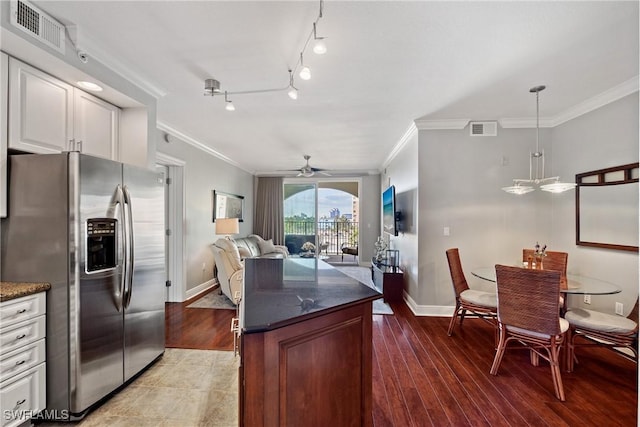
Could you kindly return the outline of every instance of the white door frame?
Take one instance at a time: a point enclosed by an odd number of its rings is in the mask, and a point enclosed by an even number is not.
[[[168,192],[169,192],[168,202],[168,222],[165,227],[171,232],[168,237],[169,255],[167,268],[169,272],[168,280],[170,280],[172,285],[169,289],[168,298],[168,302],[182,302],[186,300],[186,271],[184,268],[184,234],[183,225],[186,212],[185,193],[185,182],[184,178],[186,165],[185,161],[158,151],[156,153],[156,163],[168,167],[170,183]]]

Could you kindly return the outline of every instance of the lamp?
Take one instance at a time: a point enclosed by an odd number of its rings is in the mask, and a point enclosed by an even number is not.
[[[293,70],[289,69],[289,75],[290,79],[288,95],[291,99],[296,100],[297,100],[298,96],[298,91],[294,84],[293,76],[292,71]]]
[[[255,89],[240,91],[224,91],[225,99],[225,109],[229,111],[234,111],[235,107],[232,102],[228,99],[228,95],[236,95],[253,94],[273,92],[286,92],[291,99],[296,100],[298,96],[298,90],[293,84],[293,74],[300,68],[299,75],[302,80],[309,80],[311,77],[311,69],[303,64],[303,55],[313,36],[314,43],[313,50],[318,55],[326,53],[327,49],[324,41],[325,37],[318,37],[316,28],[319,21],[323,16],[323,10],[324,0],[320,0],[319,14],[313,24],[312,29],[307,38],[301,51],[296,65],[288,70],[290,77],[288,86],[263,89]],[[220,81],[213,78],[205,79],[204,95],[213,97],[222,94]]]
[[[226,104],[225,109],[228,111],[235,111],[235,106],[234,106],[232,101],[228,99],[227,93],[225,90],[225,102]]]
[[[216,234],[221,235],[226,235],[226,239],[230,239],[230,235],[239,233],[239,222],[238,218],[217,218],[215,222],[216,224]]]
[[[318,54],[319,55],[325,54],[327,52],[327,48],[325,43],[324,42],[324,37],[318,37],[316,33],[316,24],[314,21],[313,28],[313,34],[315,42],[313,49],[314,53]],[[322,15],[322,11],[321,9],[320,16],[321,17]]]
[[[577,185],[574,183],[564,183],[559,181],[559,176],[551,177],[545,177],[544,151],[540,151],[539,146],[539,93],[547,87],[542,85],[531,88],[529,91],[536,94],[536,151],[530,154],[529,160],[530,172],[529,179],[513,179],[514,185],[509,187],[503,187],[502,190],[511,194],[522,195],[536,190],[533,186],[524,184],[531,184],[540,185],[540,190],[550,192],[559,193],[573,189]],[[533,172],[534,168],[533,162],[535,158],[535,176]],[[540,167],[540,161],[542,164]]]
[[[304,66],[303,59],[303,54],[301,51],[300,56],[300,60],[301,70],[299,74],[300,78],[304,80],[310,80],[311,76],[311,72],[309,68],[310,67]]]

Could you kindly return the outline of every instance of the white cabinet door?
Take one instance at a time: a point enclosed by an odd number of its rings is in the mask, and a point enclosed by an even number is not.
[[[76,89],[74,97],[74,136],[76,143],[81,144],[81,152],[113,160],[118,160],[118,152],[119,108],[89,94]]]
[[[7,144],[8,130],[7,126],[8,88],[8,67],[9,57],[4,53],[0,52],[0,218],[6,217],[7,174]]]
[[[73,139],[73,87],[37,69],[10,57],[9,64],[9,148],[36,153],[56,153],[68,148],[69,141]]]

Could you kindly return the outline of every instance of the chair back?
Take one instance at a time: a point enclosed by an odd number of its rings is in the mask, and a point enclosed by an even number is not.
[[[630,313],[627,317],[629,319],[637,323],[639,323],[639,300],[637,297],[634,307]]]
[[[558,335],[560,331],[559,312],[560,308],[559,297],[561,272],[554,270],[538,270],[500,265],[496,265],[496,270],[498,301],[498,319],[500,323],[548,335]]]
[[[453,285],[456,298],[459,298],[460,294],[465,290],[469,289],[469,287],[462,269],[458,248],[447,249],[446,254],[447,258],[451,277]]]
[[[551,251],[545,251],[546,255],[543,260],[544,270],[551,270],[560,271],[563,277],[567,275],[568,252]],[[523,249],[522,261],[528,261],[529,256],[534,257],[534,249]]]

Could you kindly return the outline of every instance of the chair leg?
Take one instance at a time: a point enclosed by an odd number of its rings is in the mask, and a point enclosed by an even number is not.
[[[452,336],[455,325],[455,322],[457,318],[459,309],[460,309],[460,303],[456,301],[456,305],[450,322],[447,334],[449,335],[447,336]]]
[[[559,363],[560,346],[553,342],[549,350],[551,370],[554,385],[555,393],[556,397],[561,401],[565,401],[565,398]]]
[[[499,337],[500,335],[498,346],[490,372],[493,375],[497,375],[499,367],[505,351],[506,345],[506,332],[505,328],[501,325],[499,325]]]

